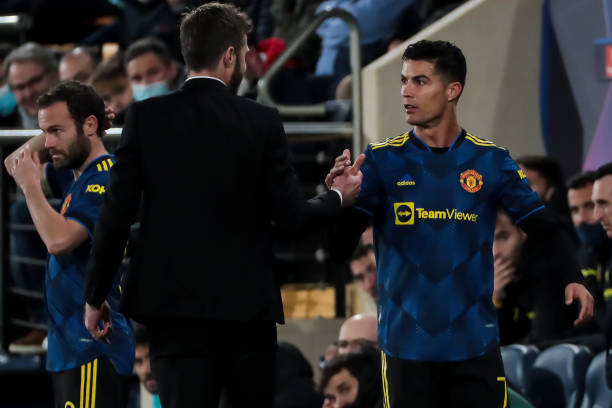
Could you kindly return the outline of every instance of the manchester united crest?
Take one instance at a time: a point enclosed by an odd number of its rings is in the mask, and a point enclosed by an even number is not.
[[[470,169],[465,171],[460,174],[460,178],[459,180],[461,185],[463,189],[471,193],[475,193],[481,189],[483,184],[483,176],[474,170]]]
[[[60,214],[63,215],[64,215],[68,208],[70,204],[71,200],[71,194],[69,194],[65,199],[61,207]]]

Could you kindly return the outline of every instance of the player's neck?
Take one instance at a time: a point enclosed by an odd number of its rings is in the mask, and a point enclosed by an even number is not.
[[[461,127],[459,126],[454,110],[448,114],[442,116],[438,122],[429,126],[424,126],[416,125],[414,131],[419,138],[430,147],[442,148],[446,147],[450,147],[461,131]]]
[[[92,161],[101,156],[109,154],[104,146],[100,140],[100,143],[92,143],[91,150],[89,154],[83,164],[79,169],[74,170],[75,179],[78,179],[83,172]]]

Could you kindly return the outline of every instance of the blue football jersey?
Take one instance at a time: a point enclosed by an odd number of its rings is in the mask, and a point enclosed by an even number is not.
[[[118,312],[120,298],[119,273],[107,298],[112,310],[112,331],[109,337],[110,345],[94,341],[84,324],[83,317],[85,302],[83,296],[86,266],[89,258],[94,227],[110,180],[110,169],[115,161],[112,155],[104,155],[93,160],[75,181],[72,171],[62,170],[58,171],[47,165],[47,177],[53,190],[62,194],[64,198],[60,213],[65,217],[81,224],[88,231],[89,239],[71,252],[59,255],[49,255],[46,277],[45,299],[48,312],[48,350],[46,367],[48,371],[56,372],[72,369],[103,355],[107,356],[114,364],[120,374],[129,375],[133,372],[134,352],[134,337],[130,320]]]
[[[366,150],[366,159],[362,167],[363,184],[355,206],[373,217],[378,279],[378,297],[379,345],[387,354],[397,358],[425,361],[458,361],[480,356],[494,349],[499,343],[497,316],[492,302],[493,282],[493,265],[492,246],[497,211],[500,206],[506,209],[516,222],[543,207],[529,186],[524,174],[510,157],[508,151],[462,130],[449,149],[440,151],[428,147],[412,131],[384,142],[370,144]]]

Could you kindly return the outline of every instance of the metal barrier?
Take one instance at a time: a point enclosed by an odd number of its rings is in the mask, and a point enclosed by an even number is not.
[[[352,83],[353,116],[352,127],[353,142],[352,149],[356,154],[362,151],[362,101],[361,78],[361,46],[359,25],[356,19],[349,13],[341,9],[333,9],[316,15],[313,21],[295,41],[277,58],[264,75],[258,82],[258,101],[262,103],[276,107],[283,116],[299,116],[320,118],[325,116],[326,112],[324,104],[306,105],[285,105],[277,103],[271,95],[269,89],[271,80],[282,68],[289,58],[294,55],[310,35],[326,20],[330,18],[340,18],[349,25],[350,44],[349,48]]]

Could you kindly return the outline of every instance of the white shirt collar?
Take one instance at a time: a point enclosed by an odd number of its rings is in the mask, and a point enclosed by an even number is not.
[[[187,78],[185,82],[186,82],[192,79],[212,79],[216,80],[220,82],[224,85],[227,86],[224,81],[216,77],[208,76],[193,76],[188,78]]]

